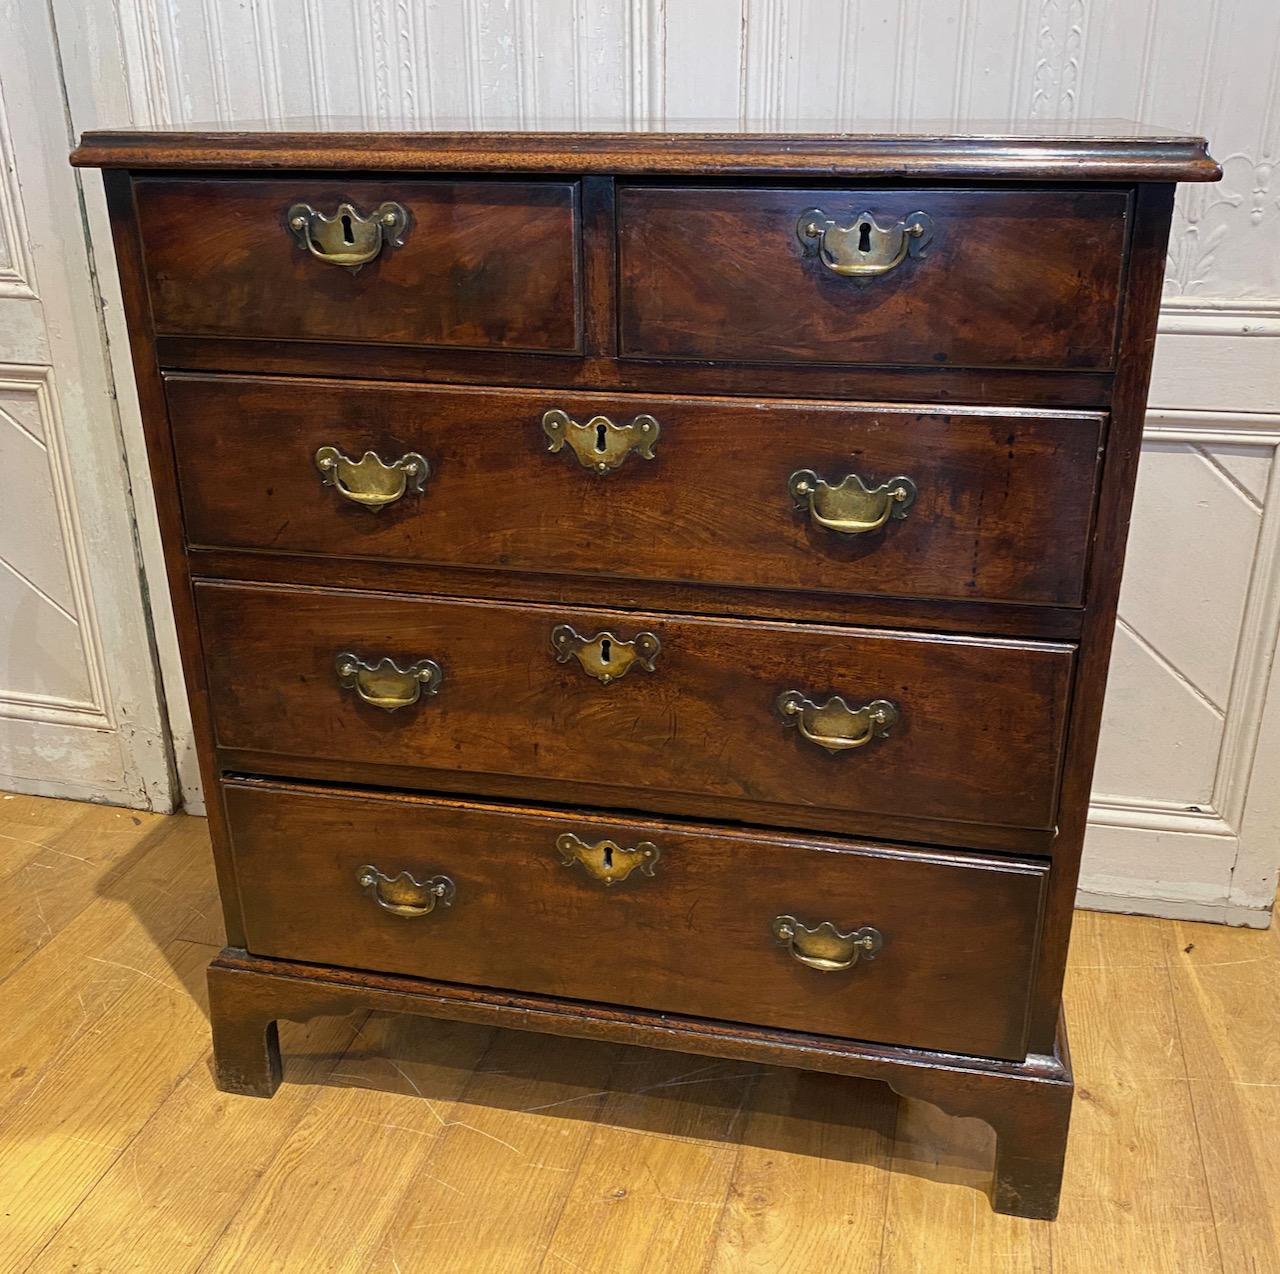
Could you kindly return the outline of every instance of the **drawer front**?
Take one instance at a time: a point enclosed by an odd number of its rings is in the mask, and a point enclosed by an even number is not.
[[[198,545],[729,586],[1072,605],[1081,602],[1102,424],[1098,414],[901,408],[882,406],[377,386],[178,376],[167,380],[188,540]],[[594,471],[600,423],[557,450],[542,421],[548,410],[560,410],[580,425],[604,419],[621,426],[651,416],[657,441],[608,459],[616,468]],[[408,457],[428,474],[420,483],[395,470]],[[341,453],[343,472],[322,467]],[[796,474],[813,474],[808,494]]]
[[[847,841],[800,839],[669,823],[635,822],[435,800],[298,791],[249,784],[227,786],[225,796],[249,949],[258,955],[359,968],[945,1051],[1010,1058],[1024,1057],[1027,1004],[1047,869],[1041,862],[861,846]],[[797,922],[792,940],[778,937],[785,916]],[[820,930],[826,922],[837,931],[827,942]]]
[[[578,237],[577,188],[573,183],[536,183],[410,180],[142,180],[134,187],[155,325],[160,334],[265,337],[567,352],[579,349]],[[374,213],[382,208],[396,223],[383,234]],[[361,265],[341,263],[376,253]]]
[[[622,354],[628,357],[940,366],[1105,369],[1113,364],[1128,208],[1128,193],[1115,191],[741,189],[632,186],[619,191],[620,334]]]
[[[806,825],[822,826],[822,811],[865,812],[1039,829],[1053,825],[1073,648],[1049,644],[918,636],[844,628],[300,589],[201,583],[197,595],[217,740],[222,747],[320,759],[597,785],[603,803],[640,802],[649,790],[791,807]]]

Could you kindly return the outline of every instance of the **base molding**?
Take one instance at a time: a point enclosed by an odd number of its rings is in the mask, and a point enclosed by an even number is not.
[[[1077,892],[1076,908],[1103,912],[1222,924],[1227,926],[1266,929],[1271,926],[1273,913],[1271,908],[1249,907],[1227,901],[1193,901],[1110,893],[1082,889]]]
[[[1034,1055],[1019,1063],[891,1047],[633,1009],[264,959],[227,947],[213,960],[208,972],[216,1077],[222,1091],[270,1098],[282,1079],[277,1020],[299,1021],[369,1009],[410,1013],[493,1026],[598,1040],[880,1080],[900,1095],[925,1100],[953,1115],[980,1118],[993,1127],[998,1142],[991,1203],[998,1212],[1043,1219],[1056,1217],[1074,1087],[1064,1025],[1060,1019],[1054,1056]]]

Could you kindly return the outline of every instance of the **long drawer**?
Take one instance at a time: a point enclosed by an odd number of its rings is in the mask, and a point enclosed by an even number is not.
[[[166,381],[188,539],[195,545],[742,587],[1068,605],[1081,603],[1104,418],[1097,413],[926,407],[441,388],[178,375]]]
[[[293,789],[247,782],[227,784],[224,793],[249,949],[255,954],[519,990],[894,1044],[1005,1058],[1024,1057],[1027,1008],[1047,867],[1033,860],[880,848],[842,841],[426,799]]]
[[[938,637],[860,629],[322,590],[202,582],[196,589],[215,731],[221,747],[371,766],[412,767],[590,785],[604,804],[643,805],[650,790],[785,807],[807,827],[853,811],[1046,830],[1054,821],[1073,648],[1058,644]]]

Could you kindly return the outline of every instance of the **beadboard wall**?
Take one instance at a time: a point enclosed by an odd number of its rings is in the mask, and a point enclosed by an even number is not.
[[[1280,856],[1280,695],[1269,693],[1280,609],[1280,205],[1280,5],[1270,0],[653,0],[350,0],[53,0],[74,126],[241,122],[322,113],[432,125],[619,120],[638,129],[686,118],[714,118],[766,130],[801,120],[936,122],[957,131],[989,121],[1126,117],[1206,133],[1226,173],[1222,184],[1181,189],[1170,253],[1156,375],[1082,885],[1082,902],[1102,907],[1266,925]],[[96,176],[85,176],[87,203],[127,416],[129,377]],[[182,697],[167,644],[169,697],[182,743]],[[136,482],[146,488],[136,424],[126,421]],[[144,552],[156,564],[154,529],[143,524]],[[194,797],[194,768],[180,754],[187,790]],[[162,594],[162,573],[154,567],[150,587]]]

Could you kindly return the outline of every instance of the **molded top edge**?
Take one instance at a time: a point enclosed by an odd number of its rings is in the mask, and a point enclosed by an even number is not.
[[[907,130],[866,126],[856,132],[816,123],[752,130],[699,120],[667,125],[663,131],[641,132],[611,127],[413,131],[390,124],[326,119],[212,128],[98,130],[85,133],[70,162],[81,167],[196,170],[274,169],[451,172],[508,171],[579,174],[965,178],[1003,180],[1215,181],[1222,173],[1202,138],[1119,121],[990,125],[962,134],[921,124]]]

